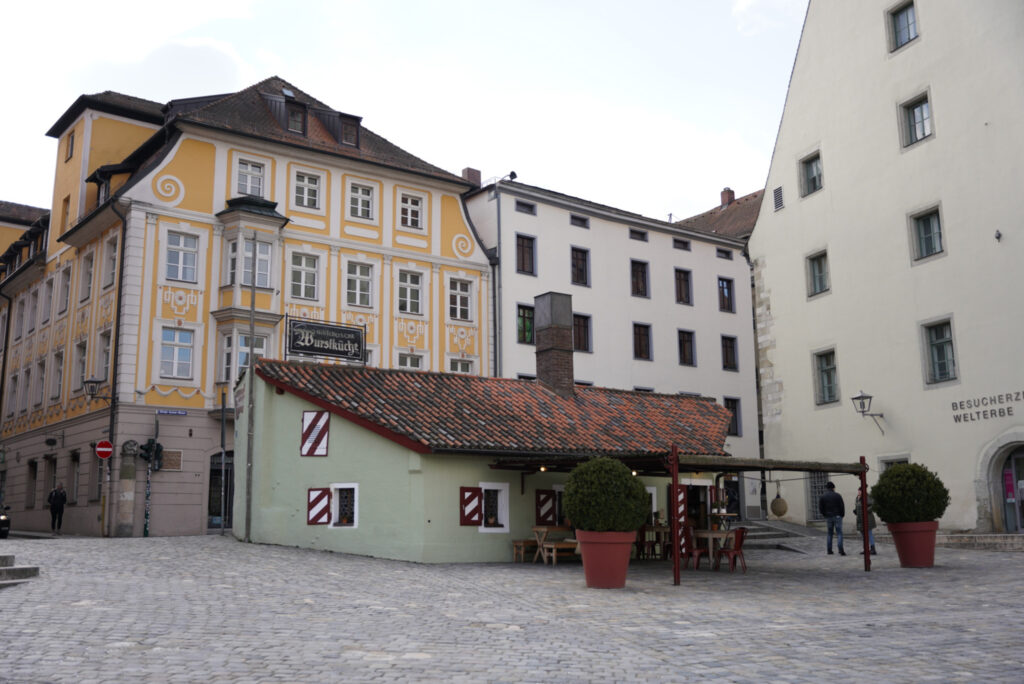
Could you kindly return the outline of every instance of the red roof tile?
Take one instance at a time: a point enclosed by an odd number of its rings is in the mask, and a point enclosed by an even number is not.
[[[538,382],[466,375],[377,369],[338,365],[326,365],[259,359],[255,374],[275,387],[295,395],[419,452],[533,453],[626,456],[667,454],[674,442],[682,454],[724,455],[723,448],[731,412],[708,398],[576,386],[574,397],[565,400]]]
[[[724,208],[720,206],[698,215],[679,221],[675,224],[683,228],[746,240],[752,232],[757,219],[764,191],[762,189],[736,199]]]

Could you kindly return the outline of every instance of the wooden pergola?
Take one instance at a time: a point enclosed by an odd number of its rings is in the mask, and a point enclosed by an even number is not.
[[[497,455],[490,468],[521,471],[524,476],[542,470],[553,472],[567,472],[580,463],[596,456],[608,456],[620,460],[639,475],[666,476],[671,479],[671,495],[676,504],[676,513],[670,516],[674,585],[680,585],[680,526],[681,516],[678,505],[680,500],[678,479],[680,472],[743,472],[756,471],[821,472],[857,475],[860,481],[862,519],[867,520],[867,494],[866,475],[868,468],[864,456],[856,463],[737,458],[724,455],[708,455],[680,454],[674,444],[667,452],[627,454],[566,452],[556,453],[506,453]],[[870,571],[871,559],[866,524],[863,533],[865,571]]]

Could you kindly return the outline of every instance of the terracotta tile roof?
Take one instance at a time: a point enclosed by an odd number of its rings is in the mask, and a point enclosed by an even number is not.
[[[360,125],[358,147],[340,143],[315,113],[307,116],[307,129],[305,133],[290,132],[276,119],[268,106],[265,95],[281,98],[283,89],[291,90],[293,101],[323,113],[336,115],[340,113],[281,78],[272,77],[236,93],[219,96],[173,101],[165,108],[173,120],[188,122],[240,134],[360,160],[425,175],[466,186],[470,185],[465,179],[423,161]],[[356,123],[360,117],[348,117]]]
[[[762,189],[736,199],[724,208],[720,206],[698,215],[676,222],[678,226],[697,231],[718,234],[745,240],[749,237],[753,230],[759,211],[764,191]]]
[[[290,362],[259,359],[255,374],[269,383],[419,452],[538,453],[626,456],[667,454],[673,442],[683,454],[725,455],[723,448],[731,413],[708,398],[585,387],[577,387],[573,398],[563,399],[538,382],[477,376]]]
[[[40,218],[48,214],[49,210],[41,208],[4,201],[0,201],[0,221],[25,225],[28,226]]]

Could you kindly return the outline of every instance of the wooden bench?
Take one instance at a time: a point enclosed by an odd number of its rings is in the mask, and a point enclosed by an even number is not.
[[[513,540],[513,562],[525,562],[525,555],[528,550],[532,551],[536,551],[537,543],[535,539],[522,539],[518,540]]]
[[[543,545],[543,558],[546,565],[548,558],[552,560],[552,565],[557,565],[558,554],[562,553],[570,556],[575,554],[577,547],[577,540],[562,540],[560,541],[545,541]]]

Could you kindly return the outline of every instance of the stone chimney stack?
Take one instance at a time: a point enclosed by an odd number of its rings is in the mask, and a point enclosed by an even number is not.
[[[725,187],[721,193],[721,208],[725,208],[729,206],[735,199],[735,195],[733,190],[729,187]]]
[[[552,389],[555,393],[564,398],[574,397],[573,338],[573,320],[571,295],[553,292],[549,292],[535,297],[534,321],[535,325],[536,371],[538,380]]]
[[[477,169],[471,167],[467,167],[463,169],[461,174],[462,178],[473,184],[475,186],[479,187],[481,183],[481,172]]]

